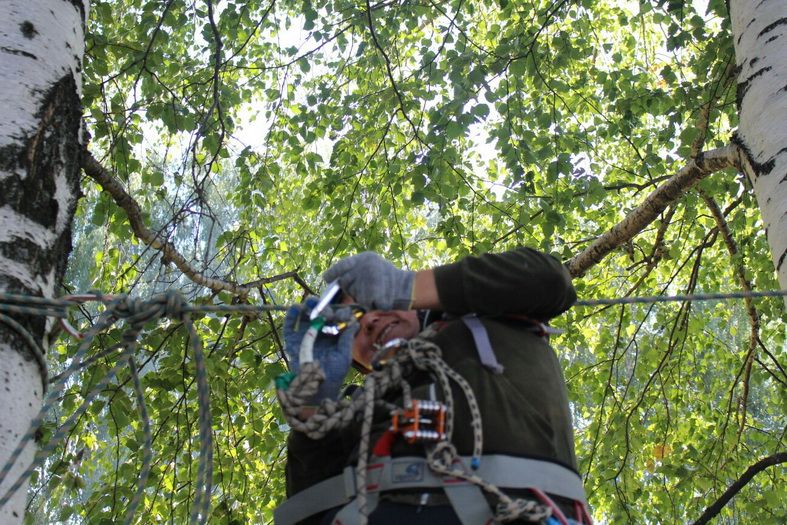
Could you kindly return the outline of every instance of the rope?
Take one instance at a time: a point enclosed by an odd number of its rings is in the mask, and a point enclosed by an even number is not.
[[[71,364],[67,369],[65,374],[59,381],[55,383],[45,397],[41,409],[31,421],[29,428],[9,457],[6,463],[0,471],[0,486],[4,482],[10,471],[29,442],[33,441],[35,434],[41,426],[45,416],[57,401],[65,387],[66,382],[71,372],[73,372],[84,357],[94,336],[112,324],[109,314],[111,310],[107,309],[98,319],[78,348]],[[40,448],[31,465],[15,482],[0,499],[0,508],[4,505],[17,490],[32,472],[43,460],[43,454]],[[56,440],[50,438],[50,445]]]
[[[137,508],[142,498],[151,467],[152,459],[152,434],[148,415],[144,398],[144,394],[139,377],[136,364],[132,356],[127,360],[132,377],[136,400],[140,415],[143,423],[144,443],[142,465],[138,479],[137,489],[128,507],[124,522],[127,525],[131,524]]]
[[[190,317],[186,315],[183,320],[187,327],[190,339],[193,345],[198,396],[198,414],[200,445],[197,478],[197,491],[190,518],[190,523],[206,523],[210,506],[212,479],[212,437],[209,389],[205,359],[201,343]]]
[[[495,522],[508,522],[521,519],[532,522],[541,522],[552,516],[552,508],[546,505],[542,505],[535,501],[509,497],[494,485],[485,481],[481,477],[453,465],[462,465],[454,445],[447,441],[442,441],[427,451],[427,462],[431,470],[444,476],[459,478],[478,486],[483,490],[496,496],[499,501],[495,513]]]
[[[356,475],[358,490],[357,501],[360,517],[360,525],[366,525],[368,521],[367,496],[367,485],[366,478],[369,453],[369,448],[374,409],[375,389],[375,378],[371,377],[364,383],[364,407],[358,461],[356,469]]]
[[[8,326],[16,332],[24,341],[33,355],[39,368],[44,394],[47,390],[47,382],[46,378],[48,373],[48,369],[44,351],[36,340],[32,336],[22,325],[12,318],[4,314],[0,314],[0,321]]]

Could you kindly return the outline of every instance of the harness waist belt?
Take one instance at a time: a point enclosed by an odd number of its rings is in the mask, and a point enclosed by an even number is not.
[[[483,455],[479,470],[470,471],[468,457],[462,457],[465,471],[478,475],[485,481],[504,489],[518,489],[537,488],[545,492],[577,501],[586,506],[585,492],[580,478],[576,472],[564,466],[547,461],[504,455]],[[369,493],[419,488],[443,488],[471,484],[463,479],[439,476],[430,470],[424,457],[387,457],[369,464],[367,468],[367,489]],[[294,495],[274,509],[274,524],[291,525],[322,511],[348,503],[356,494],[355,467],[349,466],[341,474],[325,480]]]

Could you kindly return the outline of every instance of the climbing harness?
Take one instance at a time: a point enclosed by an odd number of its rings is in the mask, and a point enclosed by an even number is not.
[[[486,329],[477,316],[462,316],[462,321],[471,333],[482,365],[493,373],[500,376],[504,371],[504,367],[499,363],[493,350]]]
[[[367,505],[370,512],[386,491],[417,490],[443,490],[463,523],[476,525],[496,521],[503,522],[521,518],[541,520],[556,514],[555,509],[531,500],[518,500],[509,498],[493,515],[483,491],[498,495],[496,487],[534,490],[573,499],[585,506],[585,497],[580,478],[570,469],[551,462],[505,455],[484,455],[480,468],[474,472],[468,467],[471,457],[455,456],[448,443],[444,442],[434,453],[438,455],[445,450],[452,459],[452,465],[442,465],[438,471],[433,469],[434,458],[411,456],[374,458],[367,466]],[[274,519],[277,524],[295,523],[317,513],[340,506],[347,508],[344,514],[336,516],[344,525],[357,522],[350,516],[358,507],[348,507],[359,490],[355,467],[347,467],[341,474],[323,481],[291,497],[274,511]]]
[[[460,318],[463,323],[470,331],[480,360],[483,366],[494,374],[498,375],[504,373],[504,367],[498,362],[490,341],[488,333],[480,317],[474,314],[468,314]],[[562,331],[551,327],[545,323],[525,316],[513,315],[506,315],[502,316],[487,316],[518,321],[525,324],[527,330],[547,340],[550,334],[557,334],[562,333]]]
[[[316,361],[302,362],[299,373],[277,382],[277,394],[287,420],[293,430],[302,432],[312,439],[320,439],[333,430],[344,428],[356,421],[356,414],[363,414],[357,466],[346,468],[341,475],[321,482],[289,499],[274,511],[276,524],[287,525],[342,504],[334,523],[365,525],[382,492],[410,488],[442,489],[464,525],[517,520],[540,521],[552,516],[567,524],[565,517],[546,492],[572,499],[585,508],[585,496],[579,476],[568,468],[548,462],[500,455],[482,455],[483,441],[480,410],[473,391],[465,379],[444,362],[439,346],[421,337],[406,341],[400,341],[397,348],[375,363],[374,369],[366,376],[361,394],[339,400],[324,400],[309,419],[300,419],[301,410],[318,389],[325,375]],[[453,398],[451,382],[455,383],[463,394],[470,411],[473,436],[473,455],[461,458],[450,441],[453,431]],[[411,387],[404,378],[417,369],[432,374],[440,389],[445,401],[413,399]],[[406,441],[424,443],[427,455],[420,458],[391,458],[390,447],[394,435],[402,435]],[[371,430],[375,407],[388,411],[392,418],[391,428],[370,448]],[[510,498],[500,488],[529,489],[539,501]],[[384,400],[388,393],[400,392],[404,400],[401,407]],[[493,513],[483,493],[492,494],[499,502]]]

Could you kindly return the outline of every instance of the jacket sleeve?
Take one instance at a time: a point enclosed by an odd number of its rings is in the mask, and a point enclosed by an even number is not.
[[[530,248],[522,247],[508,252],[467,257],[455,263],[433,268],[441,307],[448,313],[458,315],[473,313],[481,315],[524,315],[542,320],[547,320],[567,310],[577,299],[567,268],[555,257]]]

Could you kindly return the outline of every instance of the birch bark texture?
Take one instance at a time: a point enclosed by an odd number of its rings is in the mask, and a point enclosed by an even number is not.
[[[71,247],[71,224],[79,194],[79,168],[82,136],[80,92],[87,0],[3,0],[0,4],[0,95],[3,109],[0,121],[0,292],[51,297],[58,293]],[[4,465],[42,404],[46,370],[34,357],[34,353],[15,330],[7,323],[0,323],[0,467]],[[26,483],[0,511],[0,523],[11,525],[23,523],[26,500]],[[47,320],[15,314],[13,318],[46,349]],[[36,443],[29,443],[0,487],[2,495],[32,461]]]
[[[783,0],[731,0],[730,13],[738,72],[737,99],[739,114],[739,126],[734,139],[748,156],[742,167],[751,184],[758,203],[781,288],[787,290],[787,57],[787,3]]]

